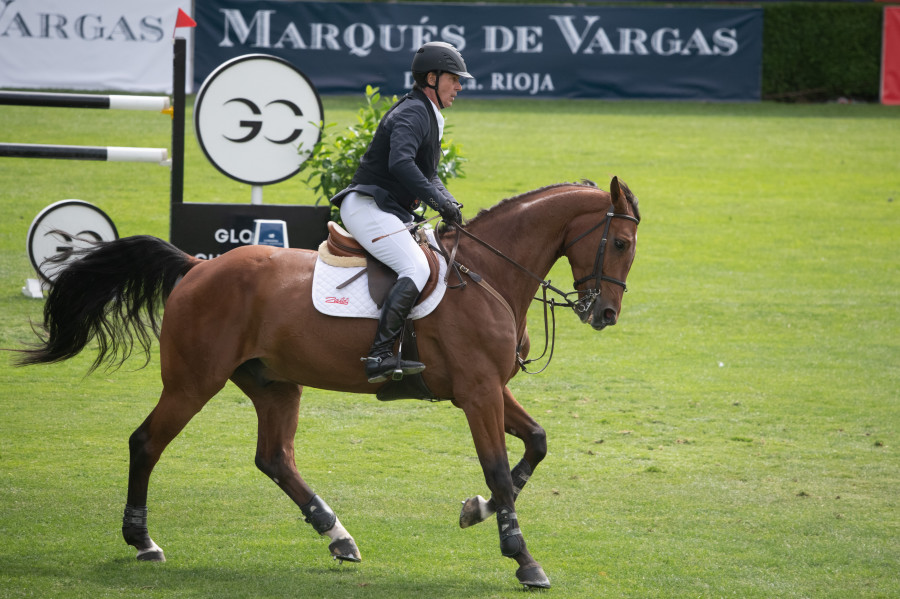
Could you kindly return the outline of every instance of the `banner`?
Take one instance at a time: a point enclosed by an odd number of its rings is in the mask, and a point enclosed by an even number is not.
[[[115,90],[139,92],[172,92],[173,33],[180,7],[190,12],[191,0],[77,0],[0,0],[0,87],[73,89],[78,90]],[[178,36],[190,39],[192,29],[178,29]],[[193,80],[188,64],[188,91]]]
[[[900,104],[900,7],[884,7],[884,16],[883,47],[880,96],[882,104]]]
[[[463,93],[468,96],[497,97],[637,98],[736,101],[760,99],[763,12],[757,8],[680,8],[658,7],[612,8],[567,6],[457,5],[436,4],[297,2],[273,0],[196,0],[195,88],[220,64],[239,55],[262,52],[286,59],[307,75],[321,94],[361,94],[368,83],[388,94],[402,93],[413,85],[409,69],[415,50],[427,41],[445,41],[459,48],[474,79],[465,81]]]

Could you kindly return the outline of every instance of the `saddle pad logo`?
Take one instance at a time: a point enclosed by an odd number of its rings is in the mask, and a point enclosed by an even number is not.
[[[339,297],[329,296],[325,298],[325,303],[330,304],[349,305],[351,299],[347,297]]]

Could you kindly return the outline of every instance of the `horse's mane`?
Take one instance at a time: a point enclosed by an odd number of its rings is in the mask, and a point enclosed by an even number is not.
[[[552,184],[536,189],[528,191],[518,195],[504,199],[490,208],[482,209],[472,218],[467,220],[467,225],[471,225],[488,214],[495,215],[507,210],[510,206],[526,200],[533,196],[544,192],[548,190],[569,186],[583,187],[599,189],[597,185],[594,181],[587,179],[583,179],[578,182],[567,182]],[[640,214],[638,208],[638,200],[630,191],[624,183],[620,181],[620,183],[626,191],[626,197],[634,210],[636,218],[640,219]]]
[[[552,184],[511,197],[502,200],[493,206],[488,208],[482,209],[472,218],[466,221],[469,226],[488,214],[497,214],[502,212],[511,206],[532,196],[546,191],[552,189],[571,185],[597,188],[597,184],[592,181],[585,179],[580,182],[573,183],[567,182]]]

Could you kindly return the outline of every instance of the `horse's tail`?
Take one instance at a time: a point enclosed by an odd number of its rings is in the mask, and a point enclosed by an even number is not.
[[[23,350],[17,365],[24,365],[59,362],[74,357],[94,338],[98,344],[98,354],[89,371],[93,372],[104,363],[113,368],[119,368],[131,354],[137,341],[145,354],[148,363],[153,336],[158,338],[160,329],[160,310],[180,277],[201,261],[183,252],[166,241],[150,236],[134,236],[107,242],[100,242],[83,249],[75,250],[75,259],[61,270],[53,283],[44,308],[42,330],[35,329],[40,341],[35,347]]]

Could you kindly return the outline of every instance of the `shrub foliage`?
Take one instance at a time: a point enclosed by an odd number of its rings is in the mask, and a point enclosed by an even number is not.
[[[764,20],[762,95],[766,99],[793,101],[820,101],[843,97],[870,101],[878,99],[879,93],[883,9],[880,5],[811,2],[778,4],[765,7]]]

